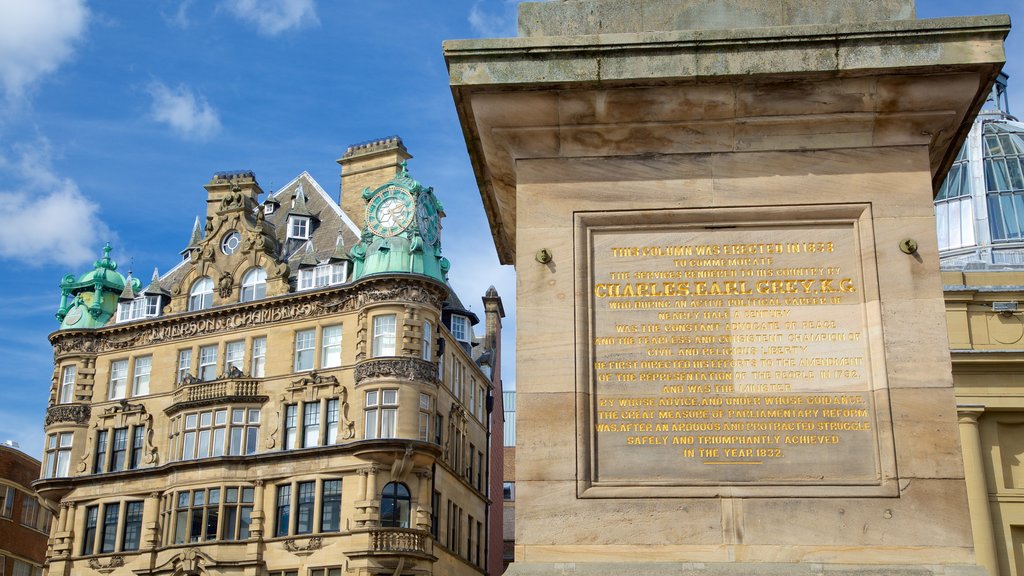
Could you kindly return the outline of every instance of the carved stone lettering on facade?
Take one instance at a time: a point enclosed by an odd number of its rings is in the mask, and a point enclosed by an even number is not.
[[[440,288],[430,285],[419,286],[401,285],[389,281],[363,283],[335,297],[315,302],[311,296],[300,294],[286,301],[261,302],[243,310],[231,309],[209,311],[198,316],[191,314],[184,318],[168,318],[137,326],[118,326],[91,334],[60,332],[50,337],[54,347],[55,359],[70,353],[92,354],[146,346],[156,343],[183,338],[211,335],[227,331],[257,327],[280,322],[310,319],[326,312],[337,313],[351,311],[362,305],[391,301],[414,302],[438,308],[442,306],[444,294]]]

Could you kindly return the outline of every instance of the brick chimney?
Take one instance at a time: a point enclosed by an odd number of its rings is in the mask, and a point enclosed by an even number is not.
[[[339,205],[343,210],[358,226],[362,227],[366,203],[361,196],[364,189],[378,187],[392,178],[399,172],[401,163],[412,157],[406,149],[400,137],[391,136],[385,138],[351,145],[337,162],[341,165],[341,188]]]

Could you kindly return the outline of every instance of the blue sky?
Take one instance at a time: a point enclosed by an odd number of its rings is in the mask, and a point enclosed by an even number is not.
[[[0,204],[7,216],[0,230],[0,273],[9,280],[0,284],[0,349],[5,377],[0,383],[0,440],[12,439],[37,458],[42,451],[42,426],[52,368],[52,351],[46,336],[58,326],[54,318],[62,275],[86,271],[109,240],[123,272],[131,267],[145,282],[155,266],[164,272],[177,262],[196,215],[205,210],[203,185],[216,170],[252,169],[265,190],[276,189],[306,170],[329,192],[337,195],[339,166],[334,161],[353,143],[398,133],[414,157],[409,166],[413,176],[434,188],[447,209],[443,248],[452,265],[450,280],[465,303],[481,313],[480,296],[493,283],[505,300],[506,387],[514,387],[514,270],[498,264],[447,82],[440,42],[448,39],[515,35],[514,0],[377,1],[277,0],[141,0],[130,2],[99,2],[83,0],[1,0],[0,5]],[[918,0],[918,17],[1003,13],[1024,17],[1024,3],[1019,0]],[[1016,34],[1010,34],[1007,71],[1012,79],[1023,65]],[[1011,79],[1011,110],[1024,114],[1024,85],[1016,92]]]

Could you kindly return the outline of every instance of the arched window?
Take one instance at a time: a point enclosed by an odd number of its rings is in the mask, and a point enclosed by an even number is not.
[[[213,282],[211,278],[204,276],[195,281],[192,286],[190,292],[188,309],[191,311],[207,309],[211,307],[213,302]]]
[[[410,494],[408,488],[402,483],[391,482],[384,486],[381,497],[380,518],[380,526],[387,527],[408,528],[410,512]]]
[[[248,302],[264,298],[266,294],[266,273],[263,268],[258,267],[250,269],[242,278],[241,302]]]

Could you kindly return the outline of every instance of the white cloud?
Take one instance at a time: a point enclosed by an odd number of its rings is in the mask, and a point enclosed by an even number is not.
[[[495,10],[489,12],[483,8],[484,4],[483,0],[477,0],[470,9],[468,20],[473,31],[482,37],[514,37],[517,33],[517,0],[503,0],[499,2],[490,2],[489,5],[493,7],[497,5]]]
[[[9,99],[20,98],[31,85],[43,76],[52,72],[72,56],[74,47],[85,31],[89,13],[84,0],[0,0],[0,80]]]
[[[160,82],[152,82],[147,88],[152,98],[151,115],[154,120],[164,123],[180,136],[191,139],[206,140],[220,131],[221,124],[217,113],[201,95],[197,95],[184,84],[173,89]]]
[[[177,5],[176,9],[173,15],[168,15],[164,14],[164,18],[170,23],[175,26],[183,29],[188,28],[191,24],[188,14],[188,10],[194,0],[181,0]]]
[[[256,26],[257,30],[262,34],[268,36],[276,36],[288,30],[300,28],[307,25],[318,25],[319,21],[313,0],[226,0],[225,7],[234,15],[243,21]]]
[[[76,267],[94,260],[98,253],[97,245],[106,240],[115,240],[112,232],[99,217],[99,206],[83,195],[74,182],[53,172],[49,160],[49,146],[45,140],[31,146],[18,146],[15,151],[18,156],[12,160],[0,156],[0,169],[12,176],[8,181],[16,183],[12,189],[0,190],[0,204],[5,207],[5,224],[0,229],[0,258],[15,260],[30,266],[53,264]]]

